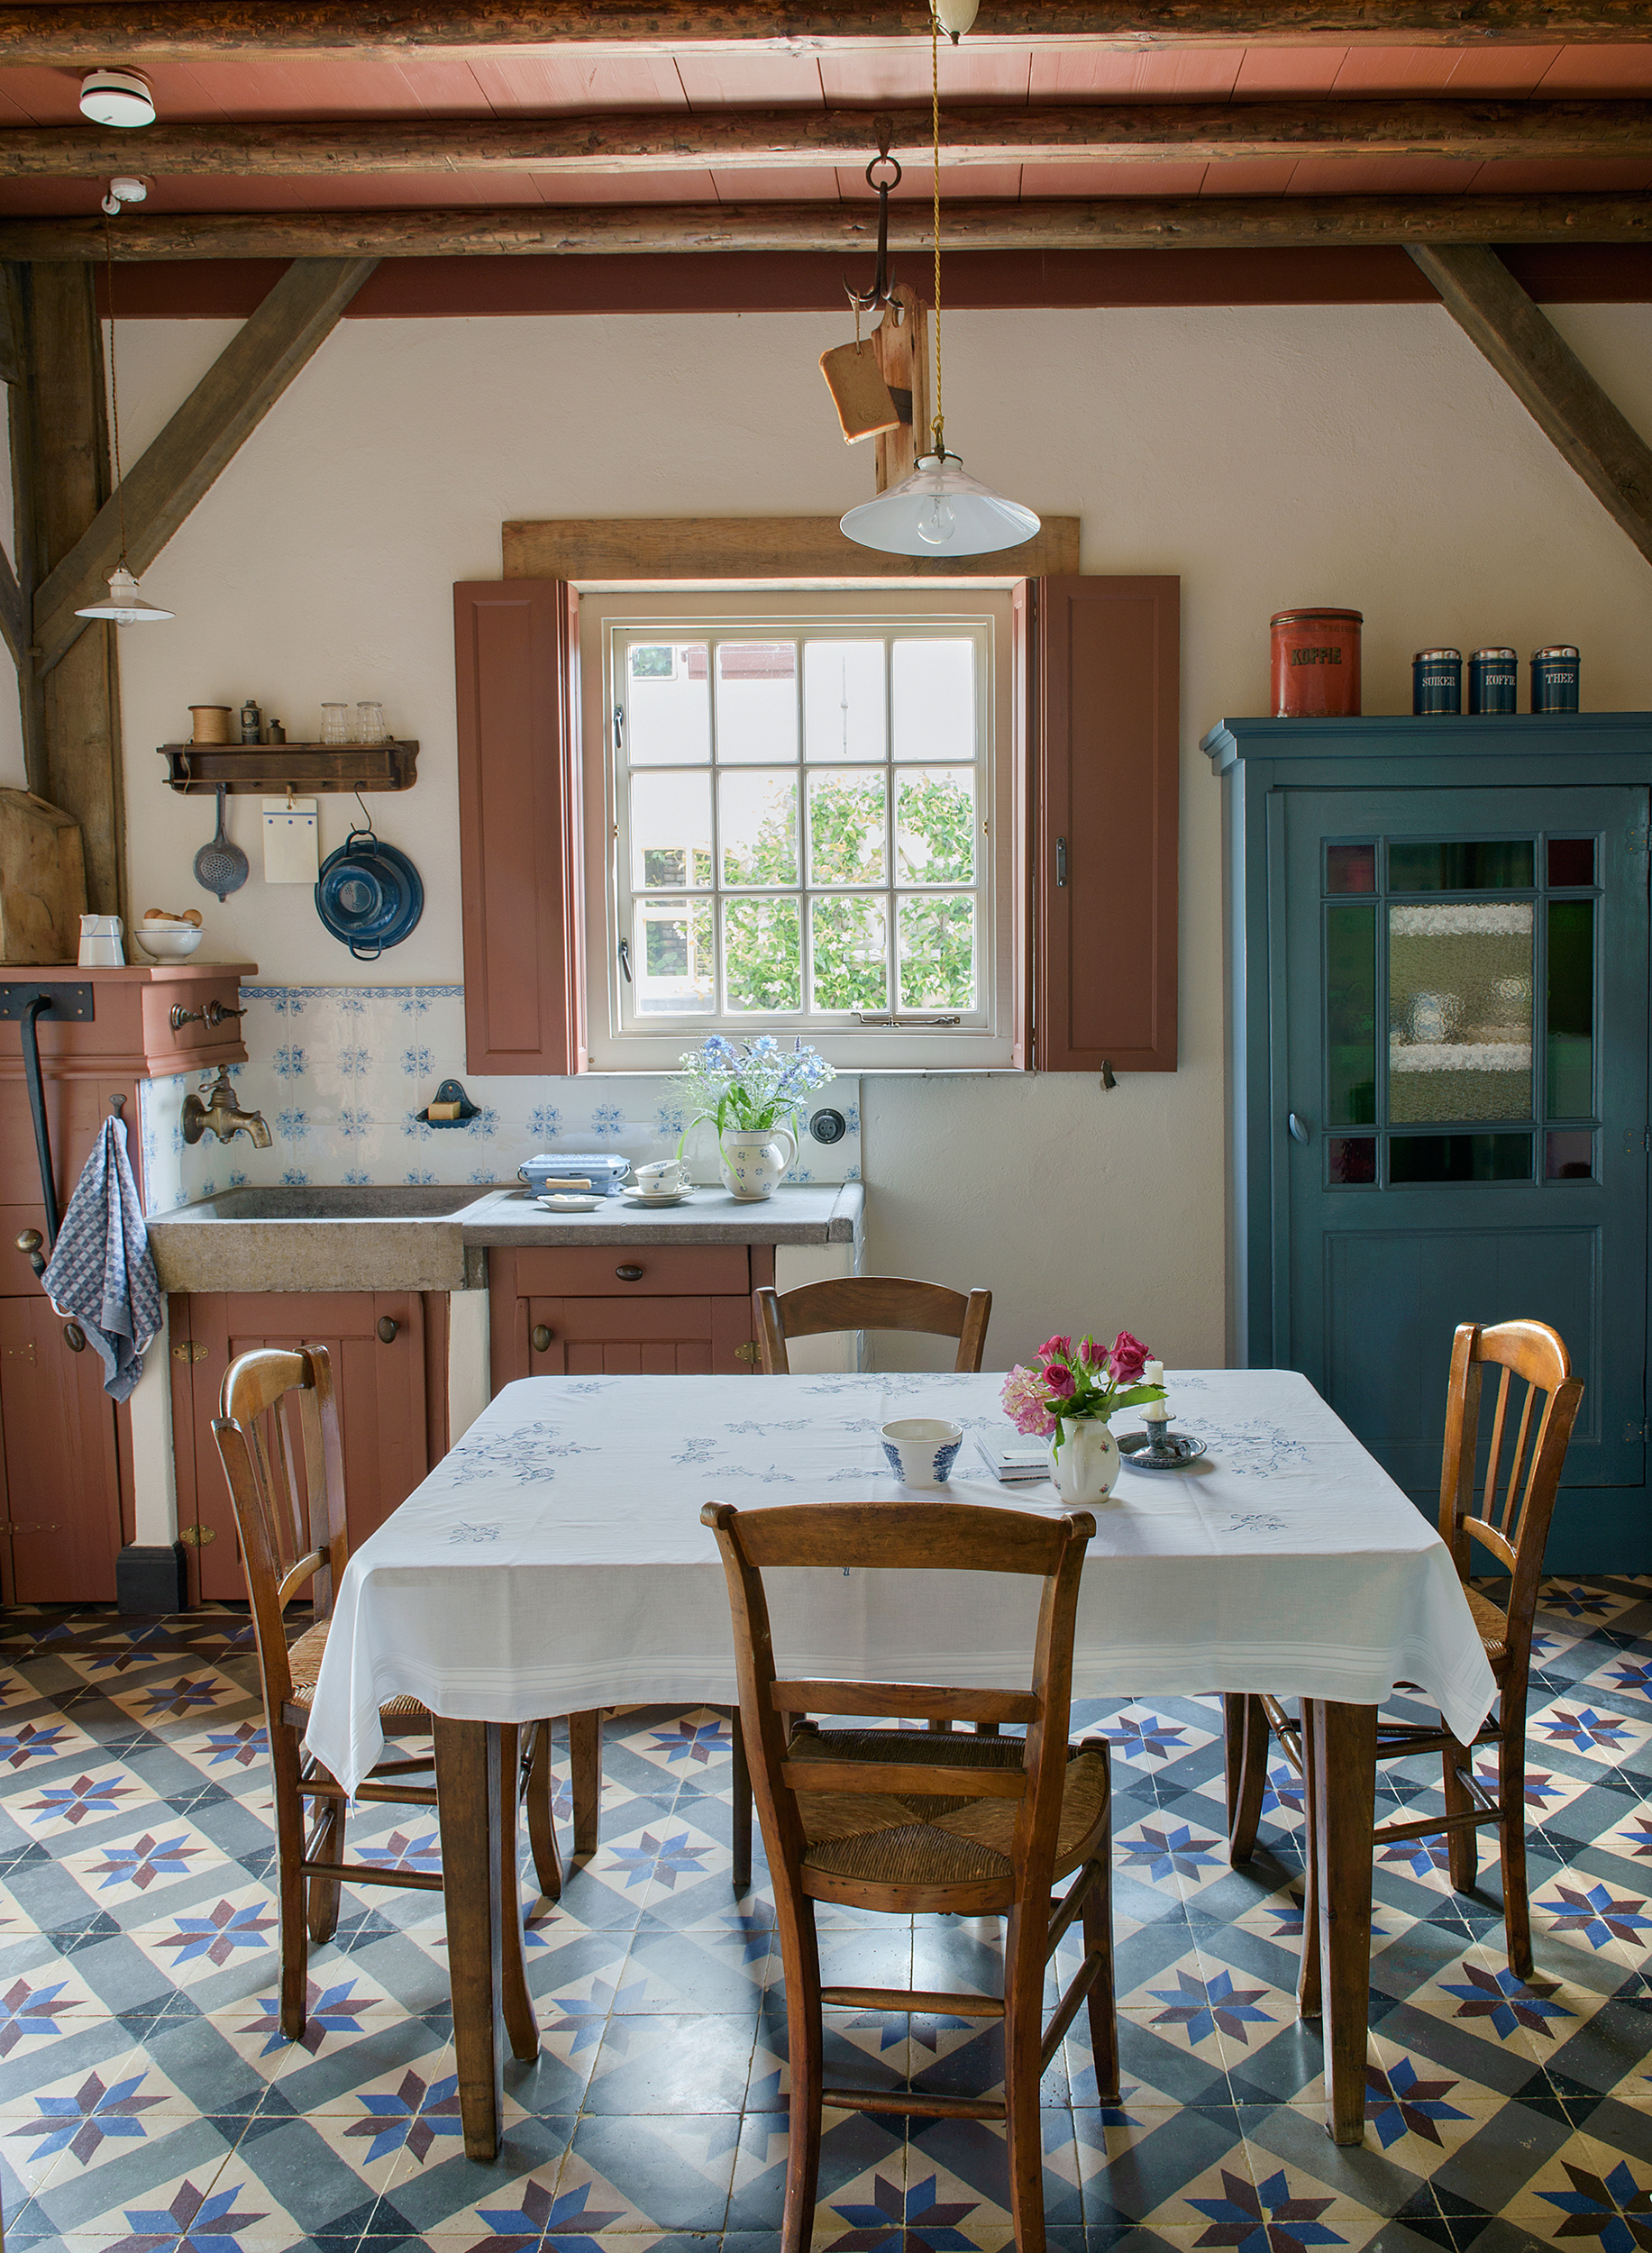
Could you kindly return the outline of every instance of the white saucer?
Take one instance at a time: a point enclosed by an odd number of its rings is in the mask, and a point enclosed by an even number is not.
[[[637,1206],[658,1207],[674,1206],[687,1200],[693,1194],[690,1188],[661,1194],[649,1193],[639,1187],[624,1185],[619,1193]]]
[[[543,1195],[537,1200],[541,1207],[551,1211],[563,1213],[595,1211],[607,1201],[602,1195],[585,1193],[551,1193]]]

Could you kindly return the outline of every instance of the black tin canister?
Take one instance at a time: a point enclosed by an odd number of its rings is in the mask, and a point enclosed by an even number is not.
[[[1434,649],[1418,652],[1412,660],[1414,715],[1456,715],[1461,713],[1462,656],[1456,649]]]
[[[1530,661],[1530,709],[1532,713],[1574,713],[1579,710],[1580,653],[1576,646],[1551,645],[1534,651]]]
[[[1469,661],[1469,711],[1471,715],[1514,714],[1517,710],[1518,654],[1513,648],[1485,648],[1474,652]]]

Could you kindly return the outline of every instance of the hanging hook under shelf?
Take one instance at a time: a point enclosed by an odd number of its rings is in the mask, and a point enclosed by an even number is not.
[[[894,307],[897,320],[901,316],[898,302],[892,296],[888,269],[889,196],[892,189],[899,185],[903,175],[900,163],[889,153],[894,122],[883,114],[872,120],[877,132],[880,154],[866,166],[866,183],[878,193],[880,203],[876,266],[872,289],[867,293],[857,292],[844,276],[844,287],[852,306],[859,314],[870,314],[882,307]],[[881,165],[891,168],[893,178],[879,181],[872,177]]]

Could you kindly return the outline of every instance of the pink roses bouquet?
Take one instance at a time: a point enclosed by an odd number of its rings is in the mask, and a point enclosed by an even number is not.
[[[1089,1334],[1076,1340],[1067,1336],[1053,1336],[1039,1347],[1037,1367],[1013,1366],[1000,1393],[1004,1407],[1018,1431],[1028,1437],[1054,1437],[1058,1455],[1068,1421],[1108,1420],[1115,1410],[1164,1398],[1164,1387],[1141,1382],[1150,1350],[1126,1330],[1119,1333],[1111,1347],[1104,1348]]]

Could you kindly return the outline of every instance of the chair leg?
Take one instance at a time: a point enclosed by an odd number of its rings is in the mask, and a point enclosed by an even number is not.
[[[498,1847],[501,1912],[501,2011],[514,2057],[523,2061],[539,2054],[537,2024],[526,1984],[517,1838],[517,1801],[514,1786],[519,1772],[520,1731],[507,1727],[501,1731],[501,1772],[507,1786],[501,1794]]]
[[[1097,2102],[1104,2105],[1118,2101],[1120,2071],[1116,2002],[1111,1902],[1111,1854],[1103,1852],[1092,1865],[1098,1874],[1081,1911],[1086,1957],[1100,1956],[1103,1967],[1086,1998],[1097,2085]]]
[[[546,1718],[534,1724],[533,1748],[524,1787],[531,1854],[541,1896],[553,1902],[561,1900],[561,1874],[552,1814],[553,1790],[551,1762],[551,1723]]]
[[[1048,1915],[1029,1914],[1027,1902],[1018,1902],[1007,1915],[1005,1935],[1005,2004],[1004,2030],[1006,2156],[1017,2253],[1045,2253],[1040,2110],[1042,1999]]]
[[[280,2030],[290,2041],[299,2039],[306,2030],[308,1937],[306,1882],[297,1873],[304,1856],[306,1811],[298,1793],[299,1756],[297,1732],[278,1724],[269,1728],[278,1860],[278,1905],[280,1962]]]
[[[751,1884],[753,1800],[739,1708],[734,1708],[731,1716],[731,1820],[732,1883],[735,1891],[746,1890]]]
[[[1478,1832],[1466,1826],[1447,1831],[1449,1880],[1455,1892],[1466,1893],[1474,1890],[1478,1875]],[[1443,1794],[1447,1814],[1454,1816],[1473,1813],[1473,1800],[1459,1773],[1461,1762],[1473,1760],[1472,1750],[1453,1745],[1446,1747],[1441,1754]]]
[[[1511,1971],[1522,1981],[1531,1977],[1533,1964],[1526,1856],[1525,1771],[1526,1738],[1523,1697],[1517,1711],[1504,1710],[1498,1758],[1499,1831],[1507,1957]]]
[[[780,2253],[807,2253],[811,2242],[817,2185],[822,2120],[823,2035],[818,1953],[812,1900],[799,1899],[793,1911],[782,1907],[781,1936],[786,1992],[789,2092],[787,2168]]]
[[[1320,1880],[1316,1849],[1319,1781],[1308,1701],[1301,1705],[1304,1830],[1303,1934],[1298,1987],[1299,2016],[1312,2019],[1322,2014],[1321,1966],[1319,1930],[1318,1891]]]
[[[1225,1752],[1230,1864],[1237,1867],[1248,1863],[1254,1850],[1265,1785],[1271,1732],[1262,1701],[1256,1696],[1229,1694],[1224,1697]]]
[[[601,1711],[598,1709],[568,1715],[570,1741],[575,1856],[594,1854],[598,1843],[601,1783]]]
[[[336,1930],[340,1910],[341,1881],[314,1876],[308,1880],[307,1924],[310,1939],[318,1946],[331,1940]],[[340,1801],[328,1803],[317,1837],[314,1859],[337,1862],[343,1858],[346,1804]]]

